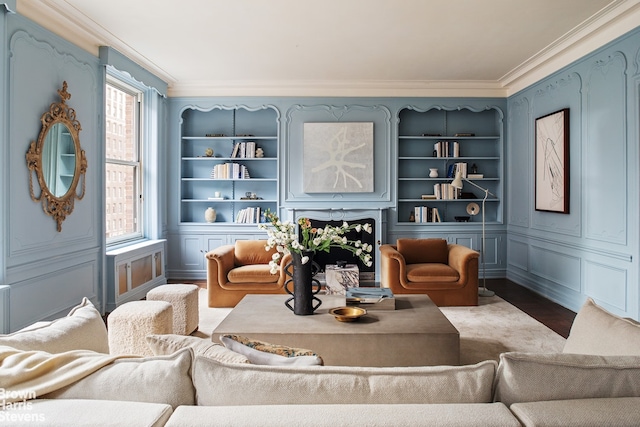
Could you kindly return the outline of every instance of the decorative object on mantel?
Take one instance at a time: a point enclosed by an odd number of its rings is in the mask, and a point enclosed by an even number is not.
[[[210,147],[209,147],[205,149],[205,156],[208,157],[212,157],[214,154],[214,150]]]
[[[205,211],[205,218],[206,222],[211,223],[215,222],[217,217],[217,213],[216,210],[211,207],[208,207]]]
[[[436,168],[430,168],[429,171],[430,169],[429,177],[433,178],[437,178],[438,176],[438,169]]]
[[[272,274],[276,273],[283,254],[291,254],[293,259],[291,267],[287,266],[285,270],[292,278],[285,282],[285,290],[293,296],[284,304],[296,314],[305,315],[312,314],[319,305],[313,306],[313,299],[319,300],[314,296],[319,290],[320,286],[318,281],[313,279],[312,268],[313,264],[312,257],[314,253],[320,251],[329,252],[332,247],[346,249],[361,260],[367,266],[372,266],[372,258],[371,253],[373,246],[365,242],[348,240],[345,234],[351,230],[372,232],[372,227],[369,223],[350,225],[345,221],[341,226],[332,226],[328,225],[323,228],[312,228],[309,218],[301,218],[295,223],[288,221],[282,222],[275,213],[268,210],[264,214],[266,222],[258,225],[259,229],[266,230],[268,237],[266,248],[270,249],[275,247],[278,251],[270,262],[270,270]],[[293,280],[293,291],[288,290],[288,284]],[[302,301],[303,307],[296,307],[297,301]],[[295,301],[293,308],[288,304],[291,300]],[[314,283],[318,283],[315,293],[313,289]],[[307,270],[304,272],[296,273],[296,269],[301,270]],[[301,236],[297,235],[299,225]],[[288,273],[293,267],[293,273]],[[299,257],[299,263],[295,260]]]

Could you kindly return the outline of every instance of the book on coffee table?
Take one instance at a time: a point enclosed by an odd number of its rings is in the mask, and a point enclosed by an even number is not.
[[[368,310],[395,310],[395,299],[392,291],[388,288],[379,288],[375,287],[367,288],[359,287],[357,288],[348,288],[346,292],[346,301],[347,305],[357,305]]]

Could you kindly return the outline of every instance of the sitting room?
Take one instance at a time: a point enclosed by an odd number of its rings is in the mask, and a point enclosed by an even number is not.
[[[640,216],[638,136],[640,132],[640,0],[338,2],[304,4],[288,0],[218,2],[7,0],[1,2],[1,146],[0,266],[0,425],[90,426],[95,425],[439,425],[446,426],[639,425],[640,232],[636,219]]]

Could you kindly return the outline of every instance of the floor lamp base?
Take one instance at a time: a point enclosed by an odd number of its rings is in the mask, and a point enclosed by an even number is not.
[[[495,295],[495,292],[487,289],[484,286],[483,288],[479,288],[478,293],[479,296],[482,297],[491,297]]]

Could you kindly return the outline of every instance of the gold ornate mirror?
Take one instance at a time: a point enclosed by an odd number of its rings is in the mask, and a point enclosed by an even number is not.
[[[80,147],[79,134],[81,127],[74,109],[68,107],[65,102],[71,98],[65,81],[61,90],[57,90],[62,101],[50,105],[49,111],[45,112],[41,118],[42,127],[37,141],[32,141],[26,155],[27,165],[29,169],[29,184],[31,198],[37,202],[41,201],[45,213],[53,217],[57,224],[57,231],[61,231],[62,223],[73,210],[75,199],[83,199],[85,192],[85,175],[87,167],[87,162],[84,150]],[[32,179],[34,172],[37,178],[40,188],[40,194],[35,196]],[[78,194],[77,186],[82,179],[81,190]]]

